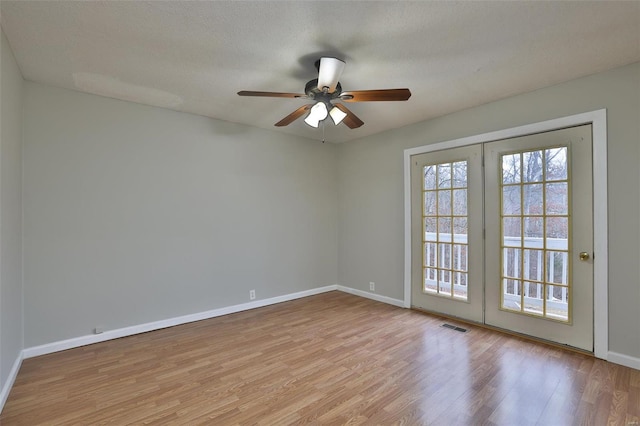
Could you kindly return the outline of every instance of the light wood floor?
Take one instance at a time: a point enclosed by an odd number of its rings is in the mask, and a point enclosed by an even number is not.
[[[640,372],[582,355],[471,326],[459,324],[470,331],[463,333],[442,327],[443,319],[338,292],[331,292],[294,301],[25,360],[0,418],[1,425],[192,424],[230,425],[237,424],[280,425],[310,423],[318,424],[493,425],[639,425],[640,416]]]

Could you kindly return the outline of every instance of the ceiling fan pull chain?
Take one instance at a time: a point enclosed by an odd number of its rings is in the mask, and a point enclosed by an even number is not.
[[[322,123],[322,142],[324,145],[325,141],[325,120],[323,120]]]

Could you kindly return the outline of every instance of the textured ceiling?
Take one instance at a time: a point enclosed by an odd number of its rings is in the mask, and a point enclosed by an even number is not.
[[[134,1],[127,2],[23,1],[0,1],[0,21],[25,79],[80,91],[207,116],[321,140],[323,131],[306,126],[301,118],[286,128],[277,128],[272,125],[306,102],[302,100],[270,98],[241,98],[235,94],[240,90],[303,92],[305,83],[318,75],[313,64],[322,55],[338,56],[347,62],[341,81],[344,91],[408,87],[414,95],[406,102],[351,103],[348,107],[366,123],[356,130],[326,122],[326,140],[336,142],[351,140],[633,62],[640,61],[640,2],[411,2],[301,1],[297,2],[251,1],[226,2]]]

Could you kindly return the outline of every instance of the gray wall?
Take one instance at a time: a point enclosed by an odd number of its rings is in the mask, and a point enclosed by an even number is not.
[[[25,345],[29,347],[90,334],[96,325],[108,330],[249,302],[249,289],[255,289],[259,300],[337,283],[337,146],[221,121],[26,82],[24,104],[24,243]]]
[[[22,277],[22,233],[21,164],[23,80],[5,36],[1,31],[0,88],[0,390],[5,386],[9,374],[23,347],[23,300]]]
[[[640,174],[640,64],[636,63],[607,72],[590,76],[459,112],[435,119],[341,145],[338,156],[339,184],[339,281],[341,285],[367,291],[369,281],[376,281],[376,292],[397,299],[403,299],[403,150],[409,148],[604,108],[608,111],[609,319],[610,350],[634,357],[640,357],[640,249]]]

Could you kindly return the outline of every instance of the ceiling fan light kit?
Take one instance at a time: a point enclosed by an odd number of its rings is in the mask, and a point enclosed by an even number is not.
[[[305,119],[305,123],[312,127],[316,128],[319,126],[319,122],[325,119],[328,115],[327,106],[323,102],[319,102],[310,108],[310,112]]]
[[[338,108],[338,107],[334,106],[330,111],[329,113],[335,125],[337,125],[341,123],[347,115],[347,114]]]
[[[318,70],[318,78],[309,81],[305,86],[305,94],[274,92],[240,91],[238,95],[242,96],[278,97],[314,100],[315,103],[302,106],[274,125],[279,127],[288,125],[306,113],[305,123],[314,128],[318,128],[320,122],[330,116],[336,125],[343,122],[351,129],[361,127],[365,123],[345,106],[339,103],[331,103],[335,100],[351,102],[388,101],[407,101],[412,94],[407,88],[397,89],[367,90],[343,92],[339,80],[345,67],[345,62],[339,59],[330,57],[323,57],[317,62]]]

